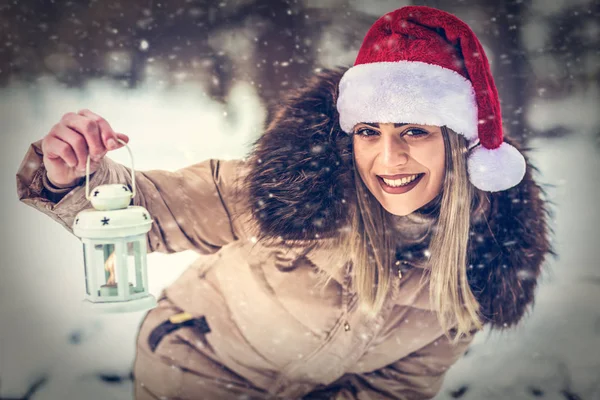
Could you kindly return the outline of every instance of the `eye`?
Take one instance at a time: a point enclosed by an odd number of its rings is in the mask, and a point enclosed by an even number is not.
[[[374,136],[378,134],[378,132],[372,129],[366,128],[360,128],[354,133],[357,135],[363,137],[369,137]]]
[[[403,136],[408,136],[416,138],[419,137],[423,137],[429,135],[429,132],[422,129],[416,128],[410,128],[403,133]]]

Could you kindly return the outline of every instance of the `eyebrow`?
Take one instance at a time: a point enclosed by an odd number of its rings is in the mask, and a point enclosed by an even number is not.
[[[380,128],[380,124],[378,123],[359,123],[361,124],[370,126],[378,128]],[[394,127],[396,128],[401,127],[406,125],[410,125],[407,123],[394,123]]]

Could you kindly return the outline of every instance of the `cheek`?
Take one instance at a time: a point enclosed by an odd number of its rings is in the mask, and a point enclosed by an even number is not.
[[[435,185],[436,191],[438,192],[442,189],[443,182],[445,175],[445,158],[443,142],[441,148],[433,159],[432,168],[431,174],[432,173]]]
[[[442,185],[445,173],[445,149],[443,143],[443,138],[439,138],[441,139],[433,145],[426,148],[419,154],[420,163],[428,169],[430,174],[430,182],[434,189],[440,190]]]
[[[363,180],[365,179],[365,176],[368,176],[368,172],[369,164],[368,156],[364,150],[359,146],[355,144],[353,150],[355,164],[358,171]]]
[[[445,173],[445,160],[442,153],[442,157],[439,157],[435,159],[431,166],[431,173],[433,176],[436,182],[440,183],[443,181]]]
[[[368,186],[369,182],[368,182],[367,178],[369,175],[368,167],[358,159],[355,159],[355,167],[363,183]]]

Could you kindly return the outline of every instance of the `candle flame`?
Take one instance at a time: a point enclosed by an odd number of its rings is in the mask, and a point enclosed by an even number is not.
[[[104,269],[105,271],[109,272],[109,276],[107,281],[107,285],[114,286],[116,285],[115,272],[115,253],[114,250],[106,260],[105,262]]]

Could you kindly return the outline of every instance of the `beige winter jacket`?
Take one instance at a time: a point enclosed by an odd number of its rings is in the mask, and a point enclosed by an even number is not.
[[[418,288],[423,268],[414,268],[395,278],[394,291],[381,314],[371,321],[357,306],[357,298],[349,288],[349,278],[342,267],[344,258],[324,238],[321,245],[308,250],[301,248],[290,249],[287,245],[265,247],[256,242],[253,225],[238,205],[244,203],[234,196],[236,179],[247,171],[243,161],[207,160],[175,172],[157,171],[136,172],[137,194],[133,202],[146,208],[155,221],[148,235],[148,250],[168,253],[191,250],[210,256],[202,257],[162,293],[158,307],[148,313],[140,329],[134,373],[136,380],[136,398],[202,399],[253,398],[280,398],[409,399],[429,399],[438,392],[447,369],[464,353],[473,337],[466,338],[453,348],[445,338],[428,301],[428,287]],[[91,206],[85,198],[84,185],[71,190],[57,204],[48,198],[55,196],[46,184],[40,141],[30,147],[17,174],[18,195],[23,202],[43,212],[70,230],[76,213]],[[168,333],[153,353],[148,346],[148,335],[155,326],[181,311],[205,317],[212,332],[202,335],[187,327]],[[91,179],[91,187],[109,183],[131,183],[129,170],[106,157]],[[323,288],[317,285],[323,272],[334,274]],[[283,261],[286,255],[295,259],[295,268],[287,271]]]

